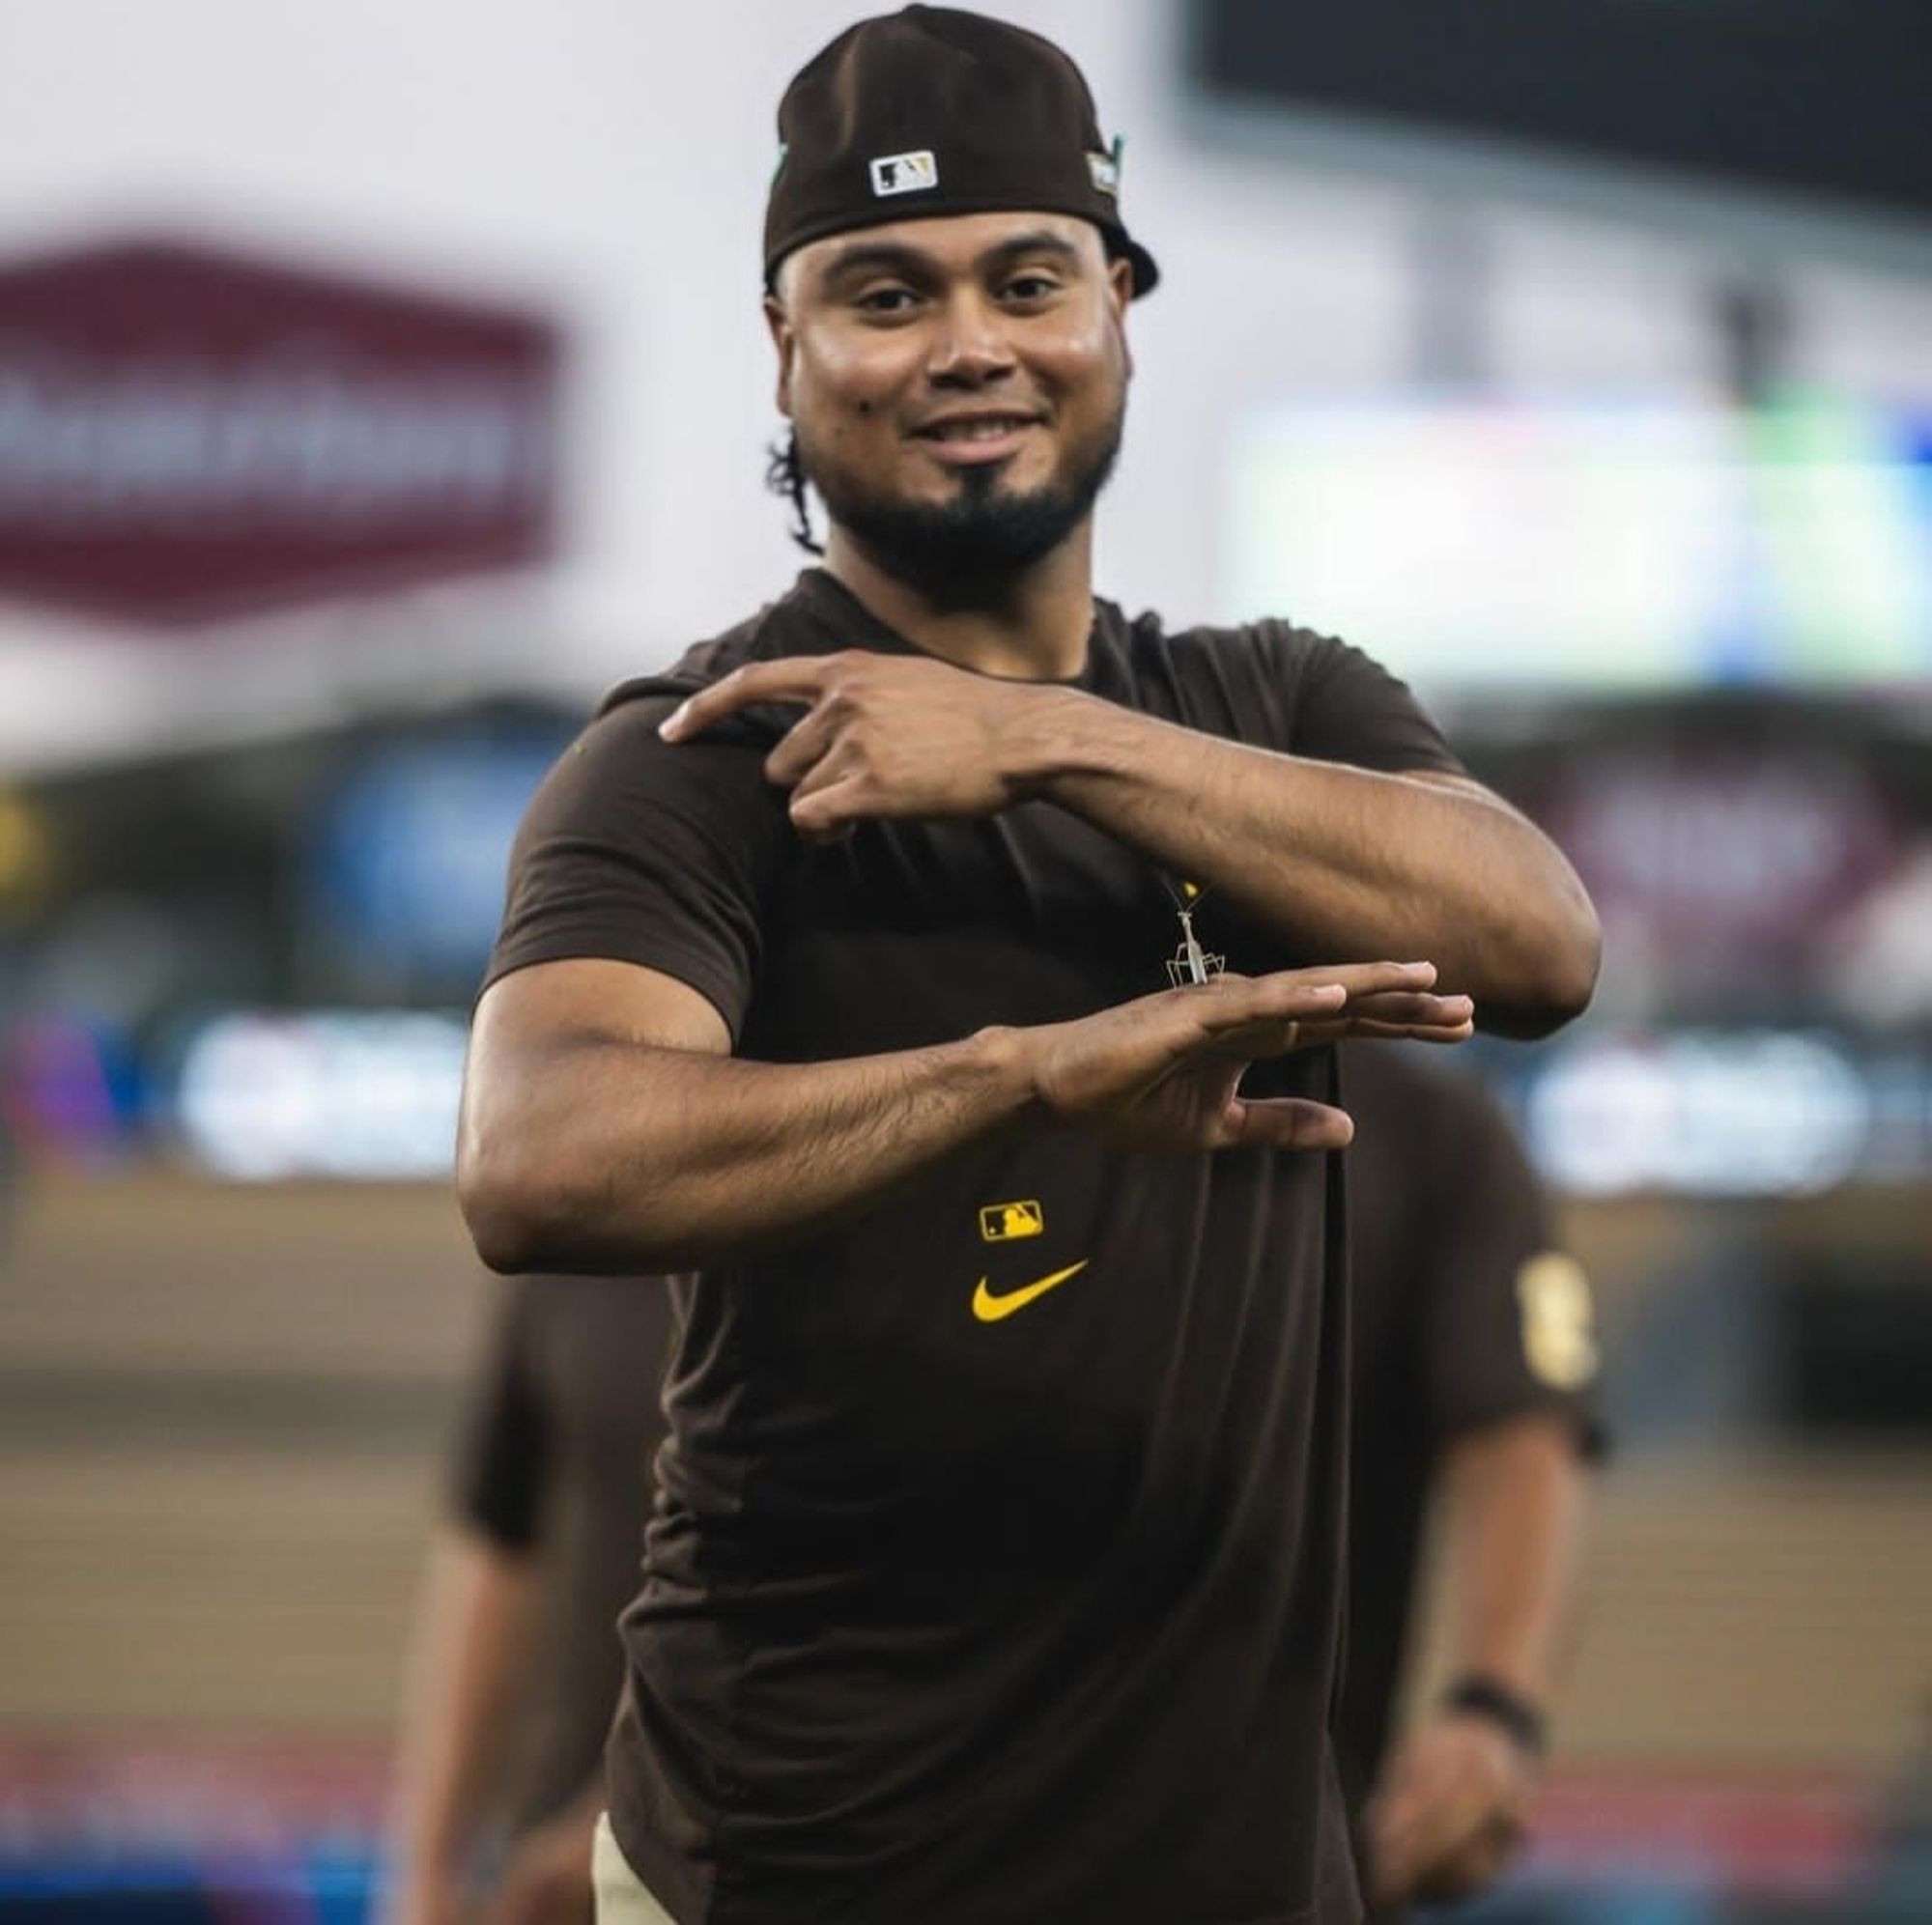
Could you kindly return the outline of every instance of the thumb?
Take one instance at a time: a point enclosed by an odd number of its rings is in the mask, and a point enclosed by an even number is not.
[[[1321,1151],[1345,1149],[1352,1140],[1354,1125],[1346,1111],[1304,1098],[1245,1099],[1235,1097],[1224,1112],[1224,1147],[1264,1147],[1296,1151]]]

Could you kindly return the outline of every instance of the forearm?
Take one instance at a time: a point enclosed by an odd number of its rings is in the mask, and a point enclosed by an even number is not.
[[[527,1652],[535,1605],[534,1580],[522,1559],[498,1550],[468,1531],[444,1529],[433,1550],[416,1633],[400,1738],[391,1827],[396,1883],[403,1895],[462,1877],[480,1838],[500,1758],[500,1738],[513,1690]]]
[[[485,1260],[501,1269],[682,1270],[724,1261],[812,1233],[881,1200],[952,1152],[1011,1123],[1032,1102],[1032,1085],[1012,1032],[987,1031],[953,1044],[830,1062],[780,1064],[595,1038],[533,1047],[494,1081],[507,1094],[482,1114],[466,1114],[458,1177],[466,1214]]]
[[[1441,1499],[1447,1512],[1452,1661],[1456,1674],[1480,1673],[1537,1704],[1546,1702],[1555,1683],[1575,1612],[1587,1500],[1587,1479],[1569,1425],[1559,1417],[1531,1416],[1477,1431],[1452,1445],[1442,1470]]]
[[[1541,1033],[1581,1010],[1593,988],[1599,953],[1596,917],[1574,871],[1551,842],[1509,806],[1470,786],[1364,771],[1254,749],[1143,717],[1093,697],[1055,691],[1018,742],[1033,789],[1137,848],[1172,874],[1219,890],[1277,929],[1311,962],[1383,956],[1435,961],[1440,989],[1473,997],[1479,1025],[1508,1033]]]

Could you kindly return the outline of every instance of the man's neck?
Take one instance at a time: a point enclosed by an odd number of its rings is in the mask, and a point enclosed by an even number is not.
[[[831,527],[823,565],[873,616],[927,653],[978,672],[1022,679],[1071,680],[1084,671],[1093,620],[1091,519],[1037,563],[1011,578],[997,596],[966,605],[938,602],[888,572],[837,524]]]

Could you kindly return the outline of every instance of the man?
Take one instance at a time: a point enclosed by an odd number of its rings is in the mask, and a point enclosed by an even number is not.
[[[1586,1495],[1585,1464],[1600,1437],[1590,1396],[1598,1368],[1589,1289],[1579,1265],[1554,1247],[1546,1202],[1518,1140],[1494,1100],[1473,1079],[1432,1072],[1408,1052],[1369,1045],[1348,1052],[1347,1082],[1356,1136],[1349,1155],[1352,1328],[1349,1644],[1336,1739],[1341,1778],[1383,1920],[1398,1918],[1408,1900],[1463,1898],[1492,1883],[1515,1851],[1543,1745],[1544,1715],[1574,1598]],[[1391,1716],[1414,1602],[1424,1507],[1439,1512],[1453,1681],[1435,1710],[1390,1751]]]
[[[477,1917],[496,1925],[588,1925],[590,1834],[603,1801],[598,1762],[623,1676],[615,1619],[636,1589],[651,1462],[665,1430],[660,1395],[668,1339],[668,1301],[661,1282],[619,1277],[516,1279],[503,1301],[457,1455],[449,1521],[439,1535],[426,1580],[399,1749],[395,1846],[386,1914],[393,1925],[453,1925]],[[508,1852],[493,1866],[493,1849],[506,1838]]]
[[[830,523],[824,570],[663,677],[621,690],[547,782],[519,835],[508,910],[472,1033],[458,1186],[477,1247],[494,1265],[675,1272],[669,1423],[600,1834],[599,1916],[696,1921],[1347,1919],[1356,1901],[1326,1731],[1338,1652],[1346,1399],[1335,1041],[1367,1033],[1458,1041],[1473,1021],[1540,1033],[1585,1005],[1597,968],[1596,920],[1568,864],[1533,827],[1467,778],[1406,692],[1353,650],[1274,624],[1173,637],[1093,597],[1092,511],[1119,443],[1129,372],[1124,314],[1155,270],[1118,216],[1118,170],[1072,63],[1038,38],[970,14],[916,7],[841,35],[787,90],[764,247],[781,406]]]

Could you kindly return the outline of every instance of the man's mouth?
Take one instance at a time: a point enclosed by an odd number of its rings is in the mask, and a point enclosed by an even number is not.
[[[1018,414],[988,414],[947,418],[930,424],[916,431],[919,438],[947,442],[969,442],[993,440],[1037,424],[1037,417]]]
[[[914,431],[912,438],[922,443],[939,462],[952,467],[979,465],[1005,459],[1018,450],[1027,432],[1041,425],[1037,415],[1007,411],[950,414],[928,422]]]

